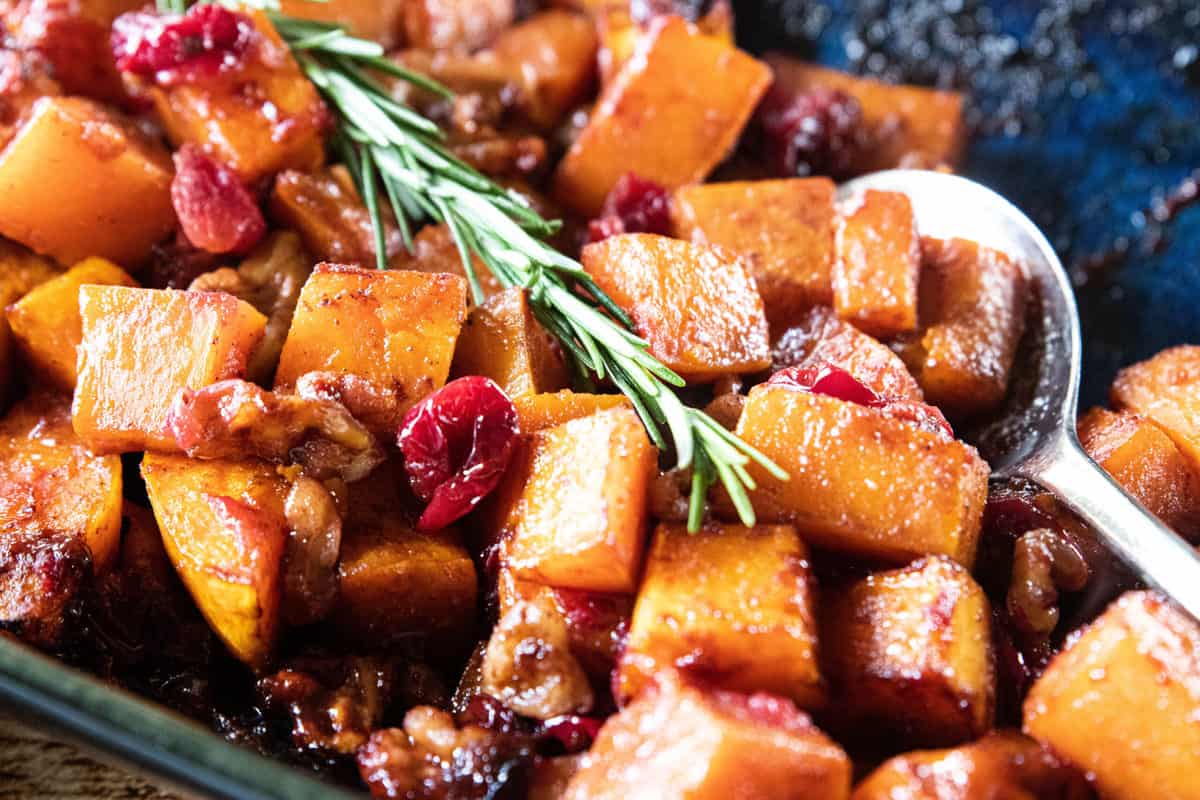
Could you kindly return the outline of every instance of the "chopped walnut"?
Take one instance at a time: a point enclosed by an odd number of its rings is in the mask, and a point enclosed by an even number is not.
[[[378,727],[391,700],[395,678],[395,665],[388,660],[375,657],[351,657],[342,659],[303,659],[258,682],[258,692],[268,710],[289,714],[293,722],[292,740],[300,748],[351,754],[366,743],[371,731]]]
[[[1046,635],[1053,631],[1058,622],[1060,613],[1057,605],[1059,590],[1078,591],[1087,584],[1090,574],[1088,565],[1079,549],[1065,537],[1048,528],[1041,528],[1024,533],[1016,542],[1014,549],[1012,575],[1007,597],[1007,606],[1012,620],[1027,633]]]
[[[338,589],[337,564],[341,547],[342,521],[335,499],[326,487],[310,477],[301,476],[293,483],[285,502],[285,514],[290,530],[283,561],[283,594],[281,604],[284,617],[290,625],[310,624],[326,617],[332,609]]]
[[[551,596],[541,592],[535,599],[515,604],[499,621],[492,633],[482,663],[482,689],[519,714],[543,720],[566,714],[587,711],[593,706],[593,693],[586,674],[571,650],[567,623]]]
[[[195,390],[184,390],[171,407],[166,425],[179,447],[191,457],[209,459],[252,456],[281,463],[294,462],[301,464],[310,476],[320,479],[338,477],[350,483],[363,478],[384,460],[384,452],[372,435],[341,405],[333,400],[275,394],[248,382],[234,379],[220,382]]]
[[[660,521],[681,522],[688,520],[690,501],[690,495],[692,474],[690,470],[671,469],[665,472],[660,472],[651,484],[649,493],[648,506],[651,514]]]
[[[360,774],[374,796],[392,798],[439,798],[459,800],[496,797],[501,789],[510,782],[523,777],[533,753],[529,738],[490,730],[470,723],[459,728],[449,713],[427,706],[411,709],[405,717],[403,729],[396,728],[376,731],[357,755]]]

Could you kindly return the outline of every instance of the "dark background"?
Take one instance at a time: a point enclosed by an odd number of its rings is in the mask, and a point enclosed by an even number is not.
[[[966,92],[973,138],[963,172],[995,188],[1032,216],[1056,246],[1076,283],[1083,319],[1085,351],[1084,404],[1102,402],[1116,369],[1175,343],[1200,343],[1200,203],[1189,206],[1200,172],[1200,1],[1059,0],[1039,3],[1022,0],[870,0],[858,3],[805,0],[735,0],[739,43],[753,51],[780,50],[853,72]]]

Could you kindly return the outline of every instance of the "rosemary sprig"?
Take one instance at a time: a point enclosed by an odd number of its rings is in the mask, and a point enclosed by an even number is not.
[[[446,223],[459,250],[476,303],[483,302],[483,293],[473,260],[477,256],[503,286],[525,289],[536,318],[558,339],[582,380],[610,380],[630,399],[654,444],[662,451],[673,445],[678,469],[692,469],[688,527],[694,532],[701,526],[707,490],[718,480],[725,488],[744,524],[753,525],[756,518],[747,492],[756,486],[746,468],[752,460],[781,480],[788,475],[763,454],[722,427],[704,412],[684,405],[675,391],[685,381],[649,353],[647,342],[633,333],[629,316],[596,285],[578,262],[563,255],[543,241],[559,229],[560,222],[542,219],[519,193],[503,188],[449,152],[438,125],[392,97],[382,79],[396,78],[445,98],[453,94],[436,82],[388,60],[381,45],[352,36],[336,25],[280,14],[276,0],[253,0],[247,4],[265,11],[304,71],[335,111],[337,128],[333,144],[354,177],[373,224],[378,268],[386,269],[384,200],[391,209],[406,247],[411,248],[411,231],[418,220]],[[158,0],[160,10],[177,14],[188,0]]]

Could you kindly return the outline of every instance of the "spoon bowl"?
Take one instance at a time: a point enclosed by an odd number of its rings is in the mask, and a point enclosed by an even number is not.
[[[1117,484],[1083,451],[1075,432],[1077,418],[1082,349],[1079,314],[1072,287],[1060,259],[1036,225],[1006,199],[981,184],[959,176],[924,170],[889,170],[862,176],[838,187],[838,200],[851,201],[869,189],[901,192],[909,197],[920,234],[940,238],[964,238],[1003,252],[1022,263],[1031,284],[1034,303],[1029,316],[1014,383],[1002,412],[991,422],[967,432],[964,438],[977,446],[998,479],[1024,478],[1049,490],[1095,530],[1101,541],[1147,583],[1161,590],[1200,620],[1200,554],[1151,514]]]

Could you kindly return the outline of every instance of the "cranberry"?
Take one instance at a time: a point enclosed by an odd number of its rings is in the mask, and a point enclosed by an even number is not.
[[[953,430],[939,409],[924,403],[912,401],[894,400],[881,396],[844,369],[825,361],[815,361],[806,365],[786,368],[777,372],[768,380],[768,384],[779,385],[832,397],[864,406],[879,409],[889,417],[910,423],[922,430],[953,439]]]
[[[186,83],[241,68],[249,49],[257,40],[257,32],[252,21],[247,15],[233,11],[217,4],[195,5],[183,16],[138,12],[125,13],[113,21],[111,47],[119,70],[152,79],[161,86]]]
[[[456,721],[459,726],[474,725],[497,733],[510,734],[525,730],[525,720],[492,696],[480,693],[471,698],[466,707],[456,715]]]
[[[597,242],[614,235],[625,233],[652,233],[666,235],[671,232],[670,205],[670,195],[664,187],[652,181],[643,179],[631,172],[620,177],[606,197],[600,217],[589,222],[589,242]]]
[[[405,460],[405,470],[414,493],[428,504],[418,523],[421,530],[439,529],[464,516],[495,488],[511,459],[518,436],[517,414],[512,402],[492,380],[478,376],[468,376],[451,382],[416,405],[405,416],[398,435],[398,443]]]
[[[558,743],[567,754],[578,753],[587,750],[595,739],[605,720],[597,717],[570,715],[563,715],[543,721],[540,730],[540,738]]]
[[[800,95],[777,86],[770,91],[758,110],[758,118],[771,168],[787,176],[828,175],[838,179],[852,176],[860,146],[859,140],[862,123],[862,107],[855,98],[839,90],[818,88]]]
[[[186,144],[174,155],[176,173],[171,186],[172,201],[184,235],[193,246],[211,253],[245,253],[254,247],[266,233],[266,222],[254,197],[230,168],[206,155],[197,146]]]
[[[860,405],[876,408],[881,408],[887,404],[885,400],[847,371],[828,362],[818,361],[806,365],[782,369],[771,376],[767,383],[773,385],[781,385],[835,398]]]

